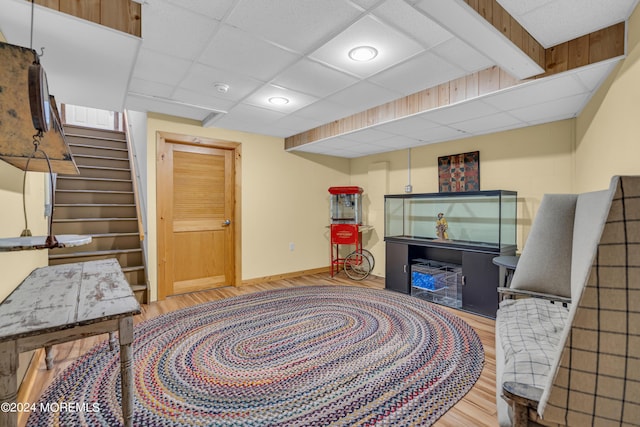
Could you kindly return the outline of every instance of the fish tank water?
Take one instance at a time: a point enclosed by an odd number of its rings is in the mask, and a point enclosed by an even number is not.
[[[420,240],[452,245],[472,246],[499,250],[505,247],[516,245],[517,205],[517,192],[502,190],[492,191],[484,191],[449,193],[433,193],[390,195],[385,195],[385,238]]]

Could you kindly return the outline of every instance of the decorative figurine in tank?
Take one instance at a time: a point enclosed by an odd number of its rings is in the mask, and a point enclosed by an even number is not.
[[[447,221],[444,217],[444,215],[442,212],[437,214],[436,228],[437,240],[448,240],[448,235],[447,231],[448,229],[448,225]]]

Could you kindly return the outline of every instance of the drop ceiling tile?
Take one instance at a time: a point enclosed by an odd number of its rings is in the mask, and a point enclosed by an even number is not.
[[[365,16],[321,47],[310,55],[311,58],[364,78],[372,75],[409,58],[424,50],[418,43],[389,26],[384,24],[370,16]],[[351,60],[348,55],[349,51],[356,46],[373,46],[378,50],[378,54],[373,60],[366,62],[360,62]]]
[[[459,38],[452,38],[439,45],[432,49],[432,52],[460,68],[464,70],[467,74],[491,67],[495,64],[488,58],[481,53],[471,47]]]
[[[300,53],[306,53],[309,49],[318,47],[318,41],[328,39],[330,35],[345,27],[360,14],[359,10],[344,0],[303,1],[297,0],[253,1],[241,0],[227,19],[228,24],[252,33],[260,37]]]
[[[275,78],[273,82],[274,84],[319,97],[325,97],[349,86],[357,82],[357,78],[308,59],[304,58]]]
[[[624,21],[627,17],[633,4],[637,4],[637,0],[621,0],[613,1],[591,0],[556,0],[545,5],[545,7],[538,8],[519,16],[519,20],[525,28],[534,28],[529,32],[546,48],[576,38],[593,31]]]
[[[174,86],[160,83],[152,82],[144,79],[132,78],[127,92],[131,92],[140,94],[153,95],[167,98],[170,97],[174,89]]]
[[[363,111],[369,108],[377,106],[401,97],[401,93],[391,91],[382,87],[366,81],[362,81],[339,92],[326,98],[327,100],[344,106],[352,109],[357,112]]]
[[[467,101],[427,111],[421,115],[424,118],[435,123],[446,125],[460,122],[461,121],[477,118],[491,115],[499,111],[498,109],[479,100],[476,99]]]
[[[206,45],[218,26],[218,22],[201,14],[192,12],[168,3],[160,1],[156,1],[144,8],[145,15],[142,20],[142,26],[143,48],[152,50],[180,58],[188,59],[196,57]]]
[[[368,80],[385,87],[392,88],[406,96],[465,75],[467,74],[464,70],[437,56],[430,52],[425,52],[402,63],[380,73],[368,79]]]
[[[566,97],[586,92],[584,86],[572,77],[572,73],[564,73],[560,75],[533,80],[514,87],[503,90],[483,97],[482,101],[503,111],[507,111],[550,101],[554,99]]]
[[[513,16],[518,16],[530,12],[535,9],[543,7],[556,0],[497,0],[499,4],[509,12]]]
[[[239,101],[263,85],[264,83],[238,73],[207,66],[202,64],[193,64],[188,73],[180,83],[181,88],[193,91],[197,91],[229,101]],[[225,93],[218,92],[214,86],[215,83],[223,83],[229,85],[229,90]]]
[[[418,139],[422,137],[427,130],[439,126],[438,124],[428,121],[418,115],[385,123],[376,127],[376,129],[396,135],[401,135]]]
[[[146,112],[154,112],[178,117],[182,117],[201,121],[210,114],[210,111],[195,107],[168,102],[161,99],[151,99],[147,97],[140,97],[130,93],[127,98],[127,108],[135,111]]]
[[[439,142],[447,140],[451,140],[466,137],[471,135],[461,130],[455,129],[444,125],[438,127],[432,128],[427,130],[421,140],[425,142],[425,144]]]
[[[594,64],[575,70],[575,75],[581,83],[585,86],[588,91],[592,91],[598,88],[602,82],[606,79],[613,69],[621,59],[617,58],[608,61],[604,61],[600,63]]]
[[[295,112],[296,116],[319,121],[324,124],[346,117],[359,111],[356,107],[349,108],[329,101],[324,100],[321,102],[317,102]]]
[[[288,136],[306,131],[306,130],[315,128],[325,123],[324,121],[302,117],[298,114],[294,113],[287,116],[275,122],[274,121],[274,125],[283,129],[288,129],[292,131]]]
[[[539,123],[542,121],[554,121],[568,116],[573,117],[577,115],[588,101],[590,97],[590,93],[585,93],[540,104],[533,105],[517,109],[511,110],[509,113],[513,116],[523,121],[530,123]]]
[[[384,140],[376,141],[374,144],[378,146],[396,150],[410,148],[424,144],[424,142],[417,139],[411,138],[404,136],[394,136]]]
[[[452,38],[453,35],[433,21],[402,0],[389,0],[384,2],[373,11],[374,15],[393,25],[395,28],[411,36],[423,46],[428,49],[431,48]]]
[[[225,128],[237,130],[244,130],[250,132],[259,133],[263,131],[265,127],[276,121],[285,117],[285,114],[274,111],[245,104],[241,104],[236,106],[225,115],[215,122],[215,126]]]
[[[257,38],[248,33],[224,24],[215,38],[205,49],[203,53],[199,58],[199,62],[205,65],[238,73],[257,80],[269,81],[277,74],[295,62],[299,56]]]
[[[288,89],[272,85],[266,85],[255,92],[245,99],[242,103],[250,104],[254,106],[288,114],[307,106],[317,101],[318,98]],[[289,102],[283,105],[275,105],[269,102],[269,99],[274,97],[279,97],[286,98]]]
[[[470,134],[478,134],[490,131],[495,131],[505,129],[510,127],[514,127],[526,125],[527,124],[506,113],[498,112],[491,115],[463,121],[452,125],[451,126]]]
[[[166,54],[143,48],[139,53],[134,71],[133,77],[139,79],[157,83],[161,83],[174,86],[178,85],[183,78],[187,74],[192,63],[187,60],[173,57]]]
[[[227,111],[237,104],[232,101],[219,98],[200,91],[194,91],[183,89],[177,89],[173,94],[171,98],[182,102],[200,106],[214,110]]]
[[[187,1],[181,0],[170,0],[168,1],[174,5],[219,21],[225,17],[236,3],[238,0],[218,0],[214,1],[208,0],[191,0]],[[150,6],[143,4],[143,16],[146,16],[146,8]]]
[[[381,131],[376,128],[368,128],[361,130],[343,135],[344,139],[349,141],[361,143],[373,143],[377,141],[386,139],[392,137],[393,135],[386,132]]]

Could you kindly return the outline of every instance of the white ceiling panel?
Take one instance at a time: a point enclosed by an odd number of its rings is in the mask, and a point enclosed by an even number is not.
[[[213,1],[209,0],[190,0],[186,1],[182,0],[167,0],[171,3],[175,5],[204,16],[218,20],[222,20],[230,11],[237,2],[239,0],[217,0]],[[144,8],[149,6],[148,0],[142,0],[143,6],[143,15],[147,16]]]
[[[539,42],[546,48],[565,42],[597,30],[626,20],[632,11],[637,6],[638,0],[555,0],[549,1],[497,0],[501,5]]]
[[[446,30],[423,14],[415,13],[415,9],[405,1],[401,0],[389,0],[382,3],[373,11],[374,15],[381,18],[393,26],[400,31],[410,35],[426,48],[429,49],[455,37],[451,33]]]
[[[587,90],[592,91],[599,87],[600,85],[606,78],[619,62],[620,58],[614,59],[583,67],[575,72],[575,75],[581,83],[583,83]]]
[[[386,69],[415,55],[424,50],[417,42],[371,16],[365,16],[311,54],[310,57],[326,64],[364,78]],[[373,60],[366,62],[360,62],[351,60],[348,55],[349,51],[357,46],[374,46],[378,51],[378,55]]]
[[[205,65],[238,73],[264,82],[268,81],[281,71],[296,62],[299,56],[253,36],[248,33],[224,24],[220,29],[216,37],[205,49],[203,53],[199,58],[199,62]]]
[[[452,64],[457,64],[458,67],[464,70],[467,74],[491,67],[493,63],[491,60],[481,53],[472,48],[466,43],[459,39],[455,38],[447,41],[435,47],[432,52],[438,55]]]
[[[522,126],[524,123],[507,113],[498,112],[484,117],[461,121],[450,126],[468,133],[475,135],[491,131],[495,131]]]
[[[143,7],[144,17],[142,21],[142,32],[144,40],[144,48],[157,51],[177,58],[192,59],[201,53],[211,37],[216,31],[218,26],[217,22],[198,13],[192,12],[167,2],[155,1]],[[190,29],[184,32],[186,28]]]
[[[343,0],[303,1],[298,0],[252,1],[240,0],[238,5],[227,19],[228,24],[252,33],[259,38],[263,38],[279,45],[303,54],[312,48],[317,48],[320,42],[329,39],[331,34],[337,33],[340,29],[354,21],[359,16],[360,11]]]
[[[481,101],[476,99],[471,101],[455,104],[431,110],[423,114],[422,116],[432,122],[446,125],[476,118],[488,116],[497,112],[498,112],[498,109]]]
[[[287,69],[273,80],[274,84],[319,97],[326,97],[355,83],[359,80],[352,76],[308,59],[303,59]]]
[[[396,135],[396,136],[401,135],[411,138],[421,138],[427,129],[439,126],[438,124],[425,120],[421,115],[417,115],[381,124],[376,128],[382,131]]]
[[[459,67],[430,52],[425,52],[397,66],[382,72],[368,79],[370,81],[384,87],[392,88],[396,91],[404,95],[409,95],[445,82],[457,78],[461,77],[467,74]]]
[[[388,139],[394,135],[389,133],[376,129],[378,128],[370,127],[372,128],[366,128],[362,130],[344,135],[343,138],[349,141],[365,143],[370,142],[375,142],[381,140]]]
[[[160,83],[173,86],[177,85],[184,77],[188,72],[192,64],[190,61],[181,58],[173,57],[164,53],[142,48],[137,57],[139,64],[134,70],[133,78],[144,79],[156,83]]]
[[[591,94],[585,93],[543,103],[512,110],[508,113],[522,121],[530,123],[538,123],[542,121],[554,120],[560,117],[573,117],[584,107]]]
[[[326,99],[321,102],[317,102],[297,111],[295,115],[304,119],[309,119],[318,120],[325,124],[333,121],[350,115],[354,113],[358,112],[357,107],[353,107],[351,108],[337,104]]]
[[[218,98],[222,102],[236,102],[241,100],[260,87],[265,83],[237,73],[200,64],[193,64],[188,72],[180,83],[180,87],[189,90],[202,92]],[[228,84],[229,88],[226,93],[220,93],[214,85],[218,83]]]
[[[367,109],[393,100],[401,97],[401,93],[396,91],[392,91],[381,86],[370,83],[366,81],[362,81],[339,92],[326,98],[327,100],[358,111],[363,111]]]

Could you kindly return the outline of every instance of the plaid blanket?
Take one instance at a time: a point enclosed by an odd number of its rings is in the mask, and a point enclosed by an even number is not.
[[[570,310],[557,303],[553,305],[550,301],[534,298],[514,300],[504,300],[500,305],[500,309],[496,321],[500,324],[498,328],[505,357],[505,366],[501,382],[512,381],[522,383],[544,389],[551,365],[561,349],[560,340]]]

